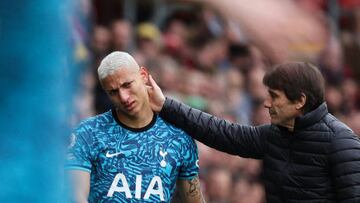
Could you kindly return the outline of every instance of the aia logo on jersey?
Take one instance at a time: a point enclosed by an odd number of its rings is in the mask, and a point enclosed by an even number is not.
[[[129,199],[135,198],[136,199],[143,199],[145,200],[149,199],[150,195],[153,195],[158,196],[161,201],[165,201],[164,198],[164,193],[162,181],[160,177],[158,176],[154,176],[151,180],[144,194],[143,194],[141,189],[142,187],[142,175],[136,175],[135,188],[135,195],[133,196],[131,191],[127,180],[125,175],[121,173],[118,173],[115,177],[107,194],[108,198],[113,196],[115,192],[120,192],[125,193],[126,198]],[[120,184],[118,183],[121,182]]]

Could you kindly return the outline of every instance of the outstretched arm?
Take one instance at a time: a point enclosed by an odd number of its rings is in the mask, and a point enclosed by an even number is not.
[[[200,188],[200,184],[199,177],[197,176],[192,179],[188,180],[179,180],[178,179],[177,186],[179,190],[182,201],[182,202],[189,203],[205,203],[205,201],[201,192]]]
[[[180,102],[165,97],[159,87],[153,79],[154,78],[149,77],[149,83],[148,92],[150,99],[151,106],[155,112],[159,112],[161,118],[177,127],[182,129],[186,132],[193,138],[203,143],[208,146],[224,152],[245,157],[260,159],[263,155],[265,150],[264,142],[266,133],[264,132],[270,127],[268,126],[257,127],[235,124],[237,123],[232,123],[188,106]]]

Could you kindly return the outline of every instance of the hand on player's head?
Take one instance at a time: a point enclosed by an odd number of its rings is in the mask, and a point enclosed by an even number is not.
[[[149,79],[147,85],[147,90],[148,92],[150,105],[153,111],[156,112],[160,112],[165,101],[165,97],[160,88],[154,80],[151,75],[149,75]]]

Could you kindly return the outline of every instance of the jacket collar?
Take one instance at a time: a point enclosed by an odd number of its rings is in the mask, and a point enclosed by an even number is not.
[[[294,131],[296,131],[301,130],[318,122],[328,113],[328,109],[326,103],[324,102],[318,107],[312,111],[307,113],[304,115],[296,118],[295,120]]]

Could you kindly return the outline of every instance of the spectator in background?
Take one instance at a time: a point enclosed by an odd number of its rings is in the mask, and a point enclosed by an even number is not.
[[[359,55],[360,51],[360,1],[342,0],[343,5],[346,9],[344,13],[347,15],[342,16],[340,25],[341,31],[340,35],[340,39],[342,43],[342,47],[344,51],[344,56],[345,60],[344,61],[348,76],[354,77],[359,85],[360,81],[360,59]]]
[[[163,33],[163,37],[162,35],[164,49],[163,52],[175,59],[178,63],[188,68],[194,68],[194,61],[193,57],[195,53],[193,48],[189,43],[191,35],[191,31],[190,27],[186,24],[186,20],[181,17],[174,16],[176,17],[170,17],[167,21]]]
[[[249,179],[245,177],[240,176],[235,179],[232,189],[231,202],[232,203],[260,203],[264,202],[264,190],[260,183]]]
[[[132,24],[128,21],[124,19],[118,19],[111,23],[111,30],[113,42],[113,46],[112,50],[125,51],[132,51],[134,47],[133,46],[133,37],[132,39],[133,33],[133,28]]]
[[[243,73],[236,68],[230,68],[225,72],[225,76],[224,81],[226,81],[226,88],[222,88],[228,90],[225,92],[227,101],[223,101],[228,103],[228,111],[233,112],[236,122],[244,124],[250,124],[252,107],[250,95],[248,93],[245,88],[245,78]]]
[[[247,74],[249,71],[254,65],[254,61],[252,57],[251,51],[248,45],[244,44],[238,44],[231,44],[227,47],[229,47],[229,61],[230,63],[244,74]]]
[[[360,109],[360,90],[359,85],[360,87],[360,82],[358,85],[355,80],[351,78],[347,78],[342,84],[341,89],[343,93],[343,97],[345,104],[345,108],[347,113],[352,112],[350,111],[355,111]]]
[[[137,26],[136,29],[136,41],[137,49],[135,52],[135,57],[140,58],[144,62],[141,64],[144,64],[152,68],[151,63],[154,63],[154,61],[159,60],[162,47],[162,40],[160,31],[157,27],[156,25],[146,22],[147,23],[142,23]]]
[[[330,85],[328,85],[326,89],[325,96],[327,102],[328,108],[330,113],[338,117],[340,117],[344,115],[344,101],[342,93],[340,88],[336,86]]]
[[[343,63],[341,46],[338,40],[338,39],[333,36],[331,36],[325,48],[319,58],[319,66],[328,84],[339,86],[343,81],[344,79],[344,72],[345,74]]]
[[[110,30],[107,27],[99,25],[97,26],[95,26],[93,30],[93,34],[91,46],[92,48],[94,60],[96,60],[96,64],[98,64],[100,60],[110,52],[112,47],[112,38]]]
[[[229,171],[225,168],[217,167],[219,168],[211,168],[206,174],[207,178],[205,183],[207,196],[208,197],[208,201],[212,203],[229,203],[230,201],[230,196],[232,185],[232,175],[230,171]]]
[[[105,56],[111,52],[112,47],[113,43],[111,30],[104,26],[99,25],[94,27],[92,39],[92,43],[93,59],[93,66],[91,71],[92,73],[92,78],[94,82],[94,86],[92,91],[94,95],[94,109],[96,114],[102,113],[108,110],[111,106],[111,102],[108,98],[106,94],[103,90],[99,81],[96,80],[97,76],[97,67],[99,66],[100,62]]]

